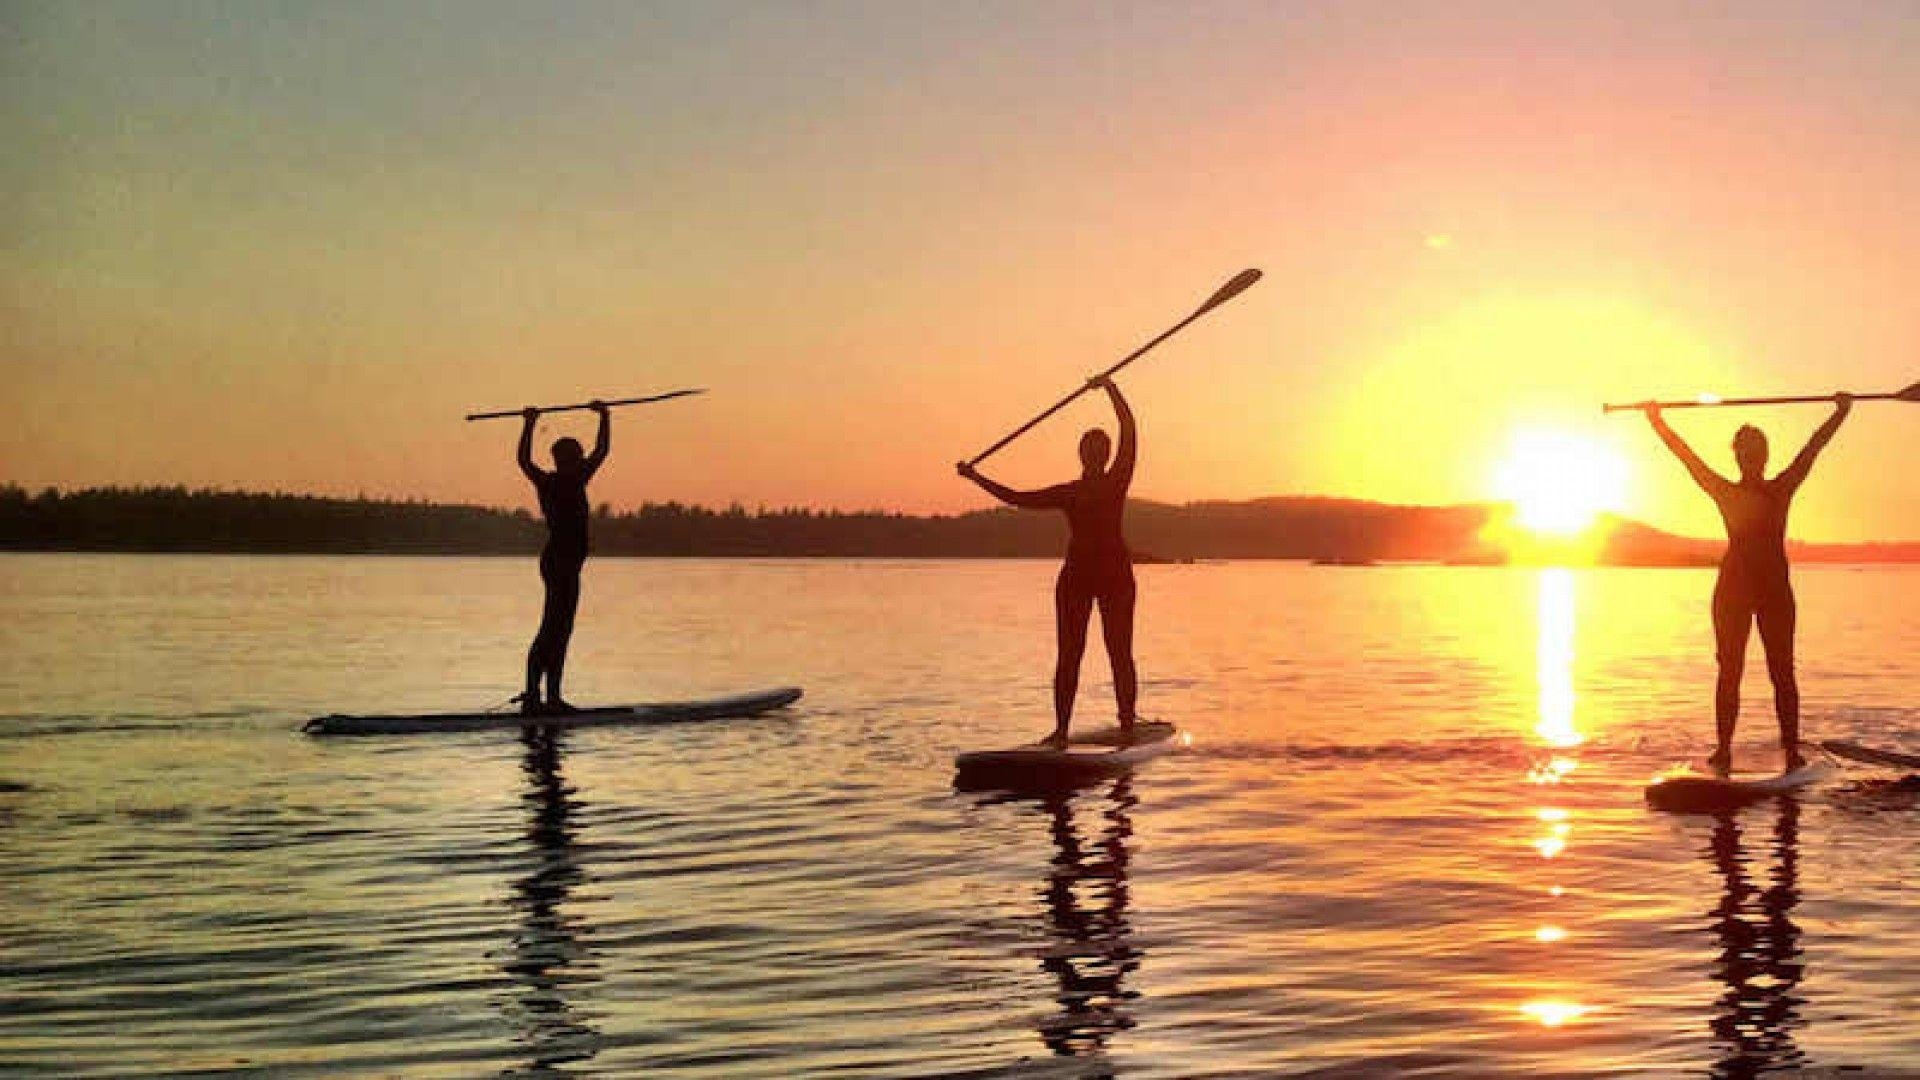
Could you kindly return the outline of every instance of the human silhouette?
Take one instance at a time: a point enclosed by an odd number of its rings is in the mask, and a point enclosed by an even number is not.
[[[1651,426],[1718,508],[1729,538],[1712,597],[1712,618],[1716,642],[1717,679],[1715,701],[1717,748],[1709,762],[1723,777],[1731,770],[1731,746],[1738,717],[1740,684],[1750,630],[1757,622],[1773,687],[1785,769],[1792,770],[1805,763],[1799,750],[1799,695],[1792,661],[1796,610],[1784,544],[1790,503],[1818,455],[1833,437],[1852,407],[1852,395],[1836,394],[1834,413],[1819,427],[1785,470],[1769,480],[1764,473],[1769,449],[1764,433],[1749,424],[1738,429],[1731,443],[1741,476],[1731,482],[1714,471],[1668,426],[1657,403],[1643,407]]]
[[[607,405],[597,399],[590,404],[599,419],[594,451],[586,455],[577,440],[564,436],[552,444],[553,471],[541,470],[532,460],[532,437],[539,410],[529,407],[523,410],[523,427],[518,441],[517,460],[521,471],[534,486],[549,536],[540,556],[540,571],[545,591],[542,620],[527,654],[525,690],[517,699],[526,715],[576,712],[561,696],[561,681],[580,596],[581,572],[588,553],[589,506],[586,485],[605,461],[609,450],[610,417]],[[542,678],[547,689],[544,702],[539,695]]]
[[[1055,747],[1065,747],[1092,610],[1099,606],[1104,639],[1112,669],[1119,725],[1130,733],[1136,720],[1137,678],[1132,649],[1136,589],[1130,554],[1123,535],[1124,508],[1136,461],[1137,432],[1134,416],[1117,386],[1107,376],[1098,376],[1087,385],[1106,391],[1119,421],[1120,433],[1117,453],[1104,429],[1088,429],[1078,443],[1082,472],[1077,480],[1034,491],[1016,490],[985,477],[968,462],[957,466],[959,473],[1005,503],[1019,508],[1059,510],[1065,512],[1071,533],[1066,557],[1055,587],[1057,660],[1053,683],[1055,730],[1042,742]]]

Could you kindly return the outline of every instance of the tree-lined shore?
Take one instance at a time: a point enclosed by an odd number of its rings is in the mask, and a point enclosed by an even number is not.
[[[528,510],[426,502],[160,487],[30,491],[0,486],[0,550],[195,553],[525,555],[540,550],[543,526]],[[1065,528],[1058,517],[998,509],[943,515],[779,509],[712,508],[651,502],[625,513],[600,506],[592,523],[596,554],[614,556],[807,557],[1053,557],[1062,549]],[[1509,556],[1484,536],[1499,506],[1416,507],[1335,498],[1285,497],[1236,502],[1212,501],[1177,505],[1136,500],[1129,507],[1129,534],[1138,553],[1156,559],[1303,559],[1345,563],[1392,561],[1500,563]],[[1714,559],[1718,541],[1679,537],[1628,521],[1609,521],[1591,545],[1595,562],[1625,565],[1699,565]],[[1795,546],[1796,560],[1837,562],[1920,562],[1920,543]]]

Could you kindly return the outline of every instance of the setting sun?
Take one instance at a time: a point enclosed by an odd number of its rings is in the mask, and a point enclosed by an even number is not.
[[[1620,510],[1625,504],[1628,471],[1625,459],[1609,445],[1597,439],[1575,433],[1550,430],[1525,430],[1515,433],[1493,473],[1493,492],[1498,499],[1514,504],[1518,523],[1533,532],[1563,537],[1572,536],[1590,527],[1600,513]]]

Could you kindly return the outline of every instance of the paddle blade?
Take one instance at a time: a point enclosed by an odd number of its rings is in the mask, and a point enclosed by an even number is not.
[[[1212,295],[1194,314],[1198,315],[1220,305],[1236,296],[1259,280],[1263,274],[1260,270],[1250,268],[1237,274]]]
[[[1896,399],[1907,402],[1920,402],[1920,382],[1916,382],[1894,395]]]

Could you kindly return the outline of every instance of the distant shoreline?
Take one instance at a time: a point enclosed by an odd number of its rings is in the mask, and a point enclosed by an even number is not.
[[[17,486],[0,487],[0,552],[268,555],[533,556],[544,541],[544,527],[529,511],[456,504],[171,488],[102,488],[31,493]],[[1168,563],[1214,560],[1299,560],[1357,569],[1379,564],[1505,565],[1710,566],[1717,562],[1722,541],[1675,536],[1626,519],[1604,519],[1581,537],[1533,542],[1522,558],[1485,538],[1508,512],[1502,505],[1408,506],[1323,497],[1280,497],[1237,502],[1129,503],[1128,533],[1139,563]],[[594,551],[600,557],[711,558],[1058,558],[1065,545],[1064,524],[1057,515],[994,509],[951,515],[697,507],[668,502],[617,513],[603,505],[594,514]],[[1789,544],[1797,563],[1920,564],[1920,541],[1882,544]]]

